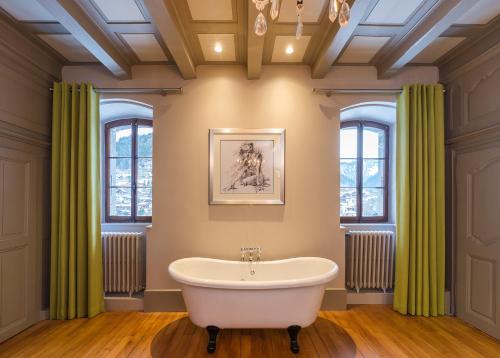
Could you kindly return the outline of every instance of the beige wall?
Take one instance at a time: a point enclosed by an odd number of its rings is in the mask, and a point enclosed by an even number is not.
[[[113,79],[101,67],[64,67],[63,79],[67,81],[89,81],[100,87],[168,87],[183,86],[184,94],[164,97],[153,95],[128,95],[128,97],[154,105],[154,175],[153,226],[148,244],[147,290],[173,289],[179,287],[167,274],[167,265],[178,257],[203,256],[228,259],[239,259],[239,247],[246,245],[260,245],[265,260],[298,256],[322,256],[336,260],[342,271],[331,287],[344,288],[344,238],[339,228],[338,153],[339,109],[347,105],[372,100],[395,100],[389,96],[342,96],[329,98],[311,93],[313,87],[398,88],[404,83],[438,81],[437,69],[432,67],[412,67],[391,80],[377,80],[375,68],[369,67],[335,67],[324,80],[312,80],[307,66],[264,66],[261,80],[248,81],[243,67],[235,66],[214,67],[202,66],[198,68],[198,79],[184,82],[171,67],[144,68],[139,66],[133,68],[133,80],[120,82]],[[208,206],[208,129],[218,127],[264,128],[269,127],[286,128],[286,206]]]

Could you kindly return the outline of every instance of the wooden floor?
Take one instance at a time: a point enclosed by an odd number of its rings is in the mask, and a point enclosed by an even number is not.
[[[389,306],[367,305],[353,307],[346,311],[323,312],[313,325],[302,330],[299,336],[301,352],[294,356],[289,350],[289,340],[285,330],[223,330],[217,342],[217,351],[211,357],[379,357],[500,357],[500,342],[463,323],[459,320],[451,317],[428,318],[402,316],[392,311]],[[111,312],[102,314],[92,319],[82,319],[70,321],[43,321],[0,345],[0,357],[181,357],[204,357],[208,337],[204,330],[193,326],[185,313],[171,313]]]

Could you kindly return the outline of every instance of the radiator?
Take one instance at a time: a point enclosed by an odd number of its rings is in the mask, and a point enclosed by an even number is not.
[[[145,287],[145,241],[142,233],[124,232],[102,232],[104,279],[104,287],[105,293],[127,293],[131,295],[136,292],[142,291]]]
[[[395,244],[394,233],[387,231],[350,231],[346,244],[346,260],[347,264],[346,277],[346,282],[347,288],[359,290],[367,288],[370,289],[382,289],[385,293],[387,289],[392,289],[394,280],[394,262]]]

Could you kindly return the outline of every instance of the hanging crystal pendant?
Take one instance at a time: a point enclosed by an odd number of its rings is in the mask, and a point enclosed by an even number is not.
[[[296,32],[296,39],[300,39],[303,33],[303,24],[301,19],[300,16],[298,18]]]
[[[296,39],[300,39],[303,33],[303,24],[301,18],[301,14],[303,10],[304,6],[303,4],[303,0],[297,0],[296,8],[297,18],[296,37]]]
[[[344,0],[340,9],[339,16],[339,22],[340,26],[344,27],[345,26],[348,24],[350,17],[350,8],[346,0]]]
[[[265,7],[269,2],[269,0],[252,0],[256,7],[258,11],[263,11]]]
[[[256,18],[254,29],[255,34],[259,36],[263,36],[267,31],[267,23],[264,15],[263,15],[261,11]]]
[[[271,0],[271,4],[270,13],[271,19],[274,20],[278,17],[279,13],[279,0]]]
[[[337,0],[330,0],[329,9],[329,18],[332,23],[336,20],[338,13],[338,4]]]

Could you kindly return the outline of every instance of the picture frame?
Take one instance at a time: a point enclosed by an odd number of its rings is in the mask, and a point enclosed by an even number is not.
[[[285,205],[285,129],[281,128],[249,129],[229,128],[209,129],[209,205]]]

